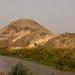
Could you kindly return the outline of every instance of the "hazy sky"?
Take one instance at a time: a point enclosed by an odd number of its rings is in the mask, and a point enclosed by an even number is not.
[[[60,33],[61,31],[61,33],[66,32],[75,32],[75,0],[0,0],[0,27],[4,27],[3,26],[8,24],[10,22],[17,19],[22,18],[29,18],[34,20],[38,22],[42,25],[49,29],[51,31],[56,33]]]

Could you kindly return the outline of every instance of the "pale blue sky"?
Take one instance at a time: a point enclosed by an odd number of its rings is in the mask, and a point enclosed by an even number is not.
[[[29,18],[34,20],[38,22],[42,25],[47,28],[51,31],[55,33],[71,32],[75,32],[75,0],[0,0],[0,27],[2,27],[6,25],[10,22],[17,19],[22,18]]]

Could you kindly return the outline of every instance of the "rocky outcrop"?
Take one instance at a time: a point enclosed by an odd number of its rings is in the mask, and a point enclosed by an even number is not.
[[[48,43],[45,44],[49,47],[56,48],[75,48],[75,33],[63,33],[65,34],[61,34],[49,40]]]
[[[8,48],[8,43],[9,43],[8,39],[2,38],[0,38],[0,48]]]
[[[49,31],[41,25],[38,23],[30,19],[19,19],[21,20],[14,21],[9,24],[5,27],[1,29],[0,30],[0,48],[6,48],[17,49],[28,48],[32,48],[42,45],[44,45],[50,48],[75,48],[75,33],[64,33],[59,35],[55,35],[51,32]]]
[[[35,44],[40,45],[38,44],[42,44],[42,45],[46,43],[47,42],[49,42],[47,41],[53,37],[53,33],[49,31],[41,25],[34,21],[30,19],[21,19],[16,21],[10,23],[10,24],[5,27],[1,29],[0,30],[0,38],[6,38],[7,39],[9,43],[7,43],[9,49],[10,48],[15,48],[13,49],[18,48],[30,48],[35,47]]]

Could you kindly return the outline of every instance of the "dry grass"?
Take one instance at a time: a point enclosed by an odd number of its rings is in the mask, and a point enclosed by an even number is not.
[[[2,72],[0,72],[0,75],[4,75],[4,73]]]
[[[62,70],[62,69],[66,70],[75,71],[75,49],[65,48],[53,48],[39,47],[41,48],[27,49],[15,50],[11,52],[5,52],[5,49],[3,52],[2,49],[0,53],[6,55],[13,56],[24,59],[30,60],[44,64],[48,65],[53,66]]]

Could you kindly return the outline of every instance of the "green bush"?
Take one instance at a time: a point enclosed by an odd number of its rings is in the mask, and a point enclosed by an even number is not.
[[[13,68],[12,66],[12,68],[8,75],[31,75],[33,74],[28,74],[28,69],[26,69],[26,67],[21,63],[16,64]]]

